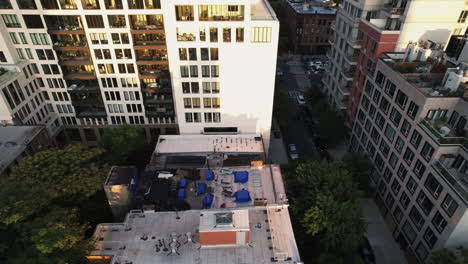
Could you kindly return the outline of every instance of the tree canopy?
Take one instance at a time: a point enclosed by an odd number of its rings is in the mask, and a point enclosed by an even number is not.
[[[352,176],[354,181],[358,184],[358,188],[366,195],[372,195],[373,189],[369,183],[369,176],[372,166],[372,162],[368,159],[366,155],[361,153],[347,153],[344,157],[342,161],[344,168],[350,172]]]
[[[88,204],[88,200],[95,196],[98,191],[102,189],[102,184],[110,168],[98,162],[105,150],[98,148],[89,149],[81,145],[70,145],[63,149],[52,149],[23,158],[13,169],[11,176],[0,181],[0,263],[84,263],[84,257],[91,245],[89,240],[85,239],[85,232],[89,227],[85,219],[81,218],[81,204]]]
[[[128,156],[132,152],[144,146],[146,143],[143,129],[139,127],[128,125],[130,124],[124,124],[120,126],[115,128],[105,128],[104,133],[99,142],[99,146],[107,150],[106,160],[114,164],[123,162]]]
[[[460,247],[456,249],[451,249],[443,248],[435,251],[431,254],[430,261],[431,264],[464,264],[468,263],[468,250],[462,247]]]
[[[298,165],[293,174],[287,178],[287,186],[294,216],[303,216],[301,222],[306,233],[318,237],[325,250],[346,253],[354,251],[361,242],[362,237],[366,230],[366,225],[362,217],[362,210],[357,200],[359,196],[359,192],[349,172],[332,164],[322,161],[306,161]]]

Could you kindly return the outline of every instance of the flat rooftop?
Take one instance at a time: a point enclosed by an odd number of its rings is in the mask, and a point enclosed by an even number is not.
[[[214,198],[211,208],[218,209],[222,207],[229,208],[269,205],[284,205],[288,203],[282,178],[280,167],[279,165],[265,165],[262,167],[251,167],[247,166],[229,167],[225,167],[211,170],[214,172],[214,180],[207,182],[205,178],[206,168],[200,169],[201,179],[196,181],[189,181],[186,191],[186,197],[185,201],[190,205],[192,209],[201,209],[204,195],[196,195],[197,183],[205,183],[209,193],[213,194]],[[243,189],[247,190],[252,201],[244,203],[235,203],[234,193]],[[236,171],[248,171],[248,181],[245,183],[234,183],[234,176],[231,172]]]
[[[0,126],[0,172],[4,170],[8,166],[24,151],[29,143],[45,128],[41,126]]]
[[[181,155],[189,153],[198,153],[202,154],[215,152],[230,153],[264,153],[263,144],[261,138],[255,134],[249,135],[244,135],[161,135],[158,140],[155,151],[156,154],[170,154]]]
[[[276,14],[270,5],[267,0],[257,0],[255,3],[251,4],[251,19],[254,20],[277,20]]]
[[[250,235],[250,245],[238,246],[221,246],[201,247],[199,234],[200,222],[204,214],[235,212],[237,210],[212,210],[206,211],[194,210],[175,212],[130,212],[123,223],[101,224],[97,226],[94,235],[97,241],[94,249],[89,255],[93,257],[106,256],[111,258],[110,264],[124,263],[145,264],[187,264],[192,263],[217,264],[221,263],[226,264],[252,263],[259,264],[272,263],[272,258],[279,257],[287,260],[280,263],[301,263],[293,231],[287,206],[282,207],[258,208],[242,209],[248,212]],[[173,234],[180,245],[176,253],[172,253],[168,245],[172,240]],[[190,231],[193,242],[189,242],[187,236]],[[164,247],[155,246],[164,241]]]
[[[294,9],[296,13],[303,14],[319,14],[334,15],[338,12],[336,7],[330,7],[330,1],[320,0],[315,0],[317,1],[312,1],[309,3],[298,2],[294,2],[288,1],[288,4]]]

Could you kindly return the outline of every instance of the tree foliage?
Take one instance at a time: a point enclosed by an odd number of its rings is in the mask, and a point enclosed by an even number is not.
[[[433,264],[464,264],[468,263],[468,250],[462,247],[458,247],[457,249],[451,249],[443,248],[433,252],[431,255],[430,259],[430,263]]]
[[[284,87],[282,80],[277,80],[275,85],[274,100],[274,105],[273,107],[274,115],[282,127],[285,127],[292,117],[294,112],[294,107],[288,96],[286,87]]]
[[[103,135],[100,140],[99,143],[100,146],[108,151],[106,156],[106,160],[113,163],[120,163],[124,161],[128,156],[132,152],[144,146],[146,143],[143,129],[138,127],[127,124],[124,124],[116,128],[106,128]]]
[[[329,163],[321,161],[307,161],[298,165],[295,170],[294,174],[289,177],[287,181],[288,191],[295,194],[289,195],[294,215],[303,216],[301,221],[306,233],[314,236],[318,236],[325,250],[344,252],[350,252],[355,250],[361,241],[362,237],[366,230],[366,225],[362,218],[362,210],[358,203],[359,192],[356,185],[352,180],[350,173]]]
[[[109,167],[98,162],[105,150],[99,148],[89,149],[81,145],[70,145],[63,149],[52,149],[26,157],[15,166],[10,177],[0,180],[0,263],[40,264],[45,263],[85,263],[84,257],[91,245],[89,240],[85,239],[85,233],[89,227],[86,222],[80,216],[81,204],[86,202],[100,190]]]
[[[367,156],[361,153],[347,153],[344,157],[342,161],[343,163],[343,167],[350,172],[353,178],[354,182],[358,184],[358,188],[367,195],[369,195],[373,192],[373,188],[369,185],[369,175],[372,167],[372,163],[367,157]]]

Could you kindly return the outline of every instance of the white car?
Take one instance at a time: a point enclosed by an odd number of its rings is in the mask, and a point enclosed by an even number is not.
[[[305,100],[304,96],[300,95],[298,96],[297,97],[297,101],[299,105],[304,105],[305,104]]]
[[[289,154],[291,159],[294,160],[299,158],[299,156],[297,152],[297,148],[296,148],[295,144],[289,144],[288,147]]]

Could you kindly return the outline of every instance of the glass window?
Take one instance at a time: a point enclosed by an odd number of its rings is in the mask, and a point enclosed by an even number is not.
[[[231,28],[223,28],[223,42],[231,42]]]
[[[430,200],[426,195],[423,190],[421,190],[417,198],[417,201],[426,216],[429,215],[429,214],[434,206],[432,202]]]
[[[218,52],[218,48],[210,48],[210,59],[213,61],[217,61],[219,57]]]
[[[399,154],[400,153],[401,153],[405,143],[404,142],[401,137],[398,137],[395,143],[395,148]]]
[[[405,234],[409,242],[413,243],[415,240],[417,236],[417,234],[411,226],[409,222],[407,220],[403,226],[402,230]]]
[[[236,42],[240,42],[238,43],[244,42],[244,28],[236,28]]]
[[[416,160],[416,161],[413,171],[414,171],[416,176],[420,179],[422,178],[420,177],[422,177],[424,173],[426,168],[420,160]]]
[[[397,196],[401,187],[397,179],[395,178],[394,178],[391,185],[392,192]]]
[[[429,162],[430,161],[432,157],[434,152],[434,148],[427,142],[426,142],[423,147],[421,151],[421,154],[424,159]]]
[[[424,261],[428,255],[428,251],[422,243],[420,242],[416,248],[416,250],[415,250],[417,255],[420,259]]]
[[[182,77],[189,77],[189,73],[188,66],[180,66],[181,76]]]
[[[198,66],[196,65],[190,65],[190,77],[198,77]]]
[[[394,123],[397,128],[399,127],[400,122],[402,118],[402,115],[398,112],[399,111],[395,109],[397,108],[392,107],[392,109],[390,115],[390,120]]]
[[[256,43],[267,43],[271,42],[271,34],[272,30],[271,27],[252,27],[252,31],[251,42]]]
[[[410,143],[416,148],[414,149],[418,149],[419,145],[421,141],[422,137],[418,131],[416,130],[414,130],[410,140]]]
[[[433,247],[437,241],[438,240],[437,237],[431,229],[430,227],[427,227],[425,232],[424,235],[424,239],[429,247],[429,248],[433,248]]]
[[[411,220],[418,230],[420,230],[424,224],[424,220],[423,216],[420,213],[415,206],[413,206],[409,214],[409,216]]]
[[[435,229],[440,233],[442,233],[447,225],[447,221],[444,218],[440,212],[436,212],[432,220],[432,223]]]
[[[196,48],[191,48],[187,49],[189,50],[189,60],[194,61],[198,60],[197,59],[197,55]]]
[[[390,106],[390,104],[386,98],[382,97],[380,104],[380,109],[386,114],[388,113]]]
[[[404,136],[408,136],[410,132],[411,129],[411,125],[408,121],[404,120],[402,126],[400,130],[401,132]]]
[[[384,133],[386,137],[387,137],[390,142],[394,142],[393,141],[395,135],[395,131],[391,126],[390,124],[387,124],[385,131],[385,133]]]
[[[176,20],[179,21],[194,21],[194,10],[192,5],[177,5],[175,6],[176,16]]]
[[[458,207],[458,204],[448,193],[442,203],[442,207],[447,214],[447,215],[451,217],[454,213]]]
[[[405,179],[407,174],[407,170],[403,164],[401,163],[397,171],[397,174],[402,181],[402,183]]]
[[[244,5],[199,5],[198,10],[199,8],[199,20],[202,21],[244,21]]]
[[[436,178],[430,173],[429,173],[425,182],[425,185],[427,189],[435,199],[438,199],[443,189],[443,188]]]
[[[419,106],[415,104],[415,103],[411,101],[409,105],[408,112],[407,110],[407,115],[413,120],[414,120],[419,109]]]
[[[389,164],[390,164],[392,168],[395,168],[398,161],[398,158],[393,152],[390,156],[389,160]]]
[[[210,30],[210,42],[218,42],[218,29],[213,27],[211,27]]]
[[[411,194],[414,194],[417,188],[417,184],[412,177],[409,177],[409,179],[407,183],[406,187]]]
[[[187,60],[188,56],[187,53],[187,49],[185,48],[179,48],[179,59],[182,60]]]
[[[407,147],[405,152],[403,156],[403,158],[410,167],[412,162],[414,158],[414,156],[415,156],[413,151],[408,147]]]
[[[394,98],[393,97],[395,93],[396,89],[395,83],[394,85],[390,80],[387,80],[387,82],[385,86],[385,89],[384,90],[386,94],[390,96],[390,98]]]
[[[193,121],[193,117],[192,113],[185,113],[185,121],[188,123],[192,123]]]
[[[396,206],[394,210],[393,215],[396,220],[397,223],[400,222],[403,217],[403,212],[399,206]]]
[[[395,101],[397,104],[399,106],[404,110],[406,106],[408,98],[409,97],[405,94],[400,90],[399,90],[395,99]]]

